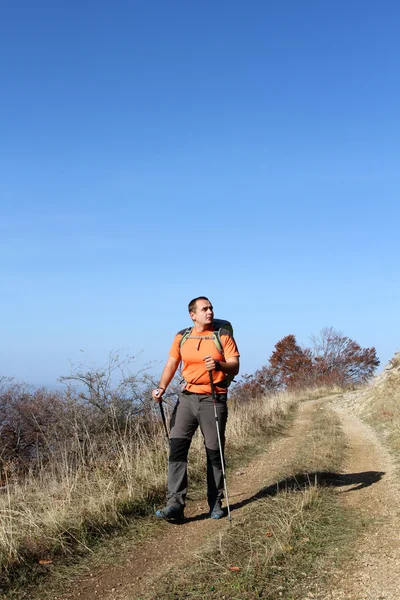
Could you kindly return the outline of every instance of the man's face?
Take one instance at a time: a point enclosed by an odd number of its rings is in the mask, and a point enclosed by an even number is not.
[[[200,325],[207,325],[212,323],[214,316],[213,308],[210,302],[205,300],[198,300],[196,303],[196,307],[194,311],[190,313],[192,320],[196,323]]]

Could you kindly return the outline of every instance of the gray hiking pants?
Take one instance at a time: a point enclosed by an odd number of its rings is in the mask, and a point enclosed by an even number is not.
[[[216,502],[222,499],[224,486],[221,458],[219,448],[213,400],[211,395],[194,394],[183,390],[180,394],[171,418],[170,445],[168,476],[168,484],[167,505],[177,505],[184,506],[187,493],[187,457],[192,438],[199,425],[203,436],[206,450],[207,462],[207,496],[210,509],[214,506]],[[226,394],[218,394],[216,398],[216,404],[219,429],[222,447],[224,450],[225,436],[225,431],[228,413]]]

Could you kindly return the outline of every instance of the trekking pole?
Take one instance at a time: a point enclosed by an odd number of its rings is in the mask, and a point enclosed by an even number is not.
[[[169,444],[169,435],[167,426],[165,416],[164,410],[162,404],[162,400],[161,398],[158,404],[159,404],[160,411],[163,424],[167,441],[167,444]],[[158,395],[158,391],[157,394],[155,395]]]
[[[224,487],[226,502],[228,514],[228,521],[231,521],[231,516],[229,503],[227,486],[225,470],[224,459],[222,445],[220,435],[218,419],[216,403],[216,398],[214,382],[213,381],[212,370],[209,370],[209,374],[211,390],[212,394],[214,408],[214,412],[216,425],[218,441],[219,448],[221,461],[223,478],[224,482]]]

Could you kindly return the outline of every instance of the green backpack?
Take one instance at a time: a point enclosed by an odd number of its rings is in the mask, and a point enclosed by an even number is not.
[[[186,330],[182,330],[182,337],[180,341],[180,348],[185,343],[187,339],[213,339],[213,340],[218,351],[224,356],[223,347],[221,339],[221,330],[227,330],[233,338],[233,329],[232,325],[229,321],[221,319],[214,319],[213,323],[214,330],[211,336],[202,336],[192,335],[193,327],[187,328]],[[233,380],[233,376],[226,375],[226,380],[218,384],[219,387],[228,387]]]

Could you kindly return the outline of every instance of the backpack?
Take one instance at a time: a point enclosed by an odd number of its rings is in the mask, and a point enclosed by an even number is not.
[[[211,336],[201,336],[191,335],[194,327],[187,328],[184,332],[181,339],[179,344],[180,348],[181,348],[188,338],[195,339],[213,339],[213,340],[218,351],[224,356],[223,348],[221,338],[221,332],[223,329],[228,331],[233,337],[233,329],[232,325],[228,320],[218,319],[214,319],[213,324],[214,330]],[[218,384],[219,387],[228,387],[233,380],[233,376],[226,375],[226,380]]]

